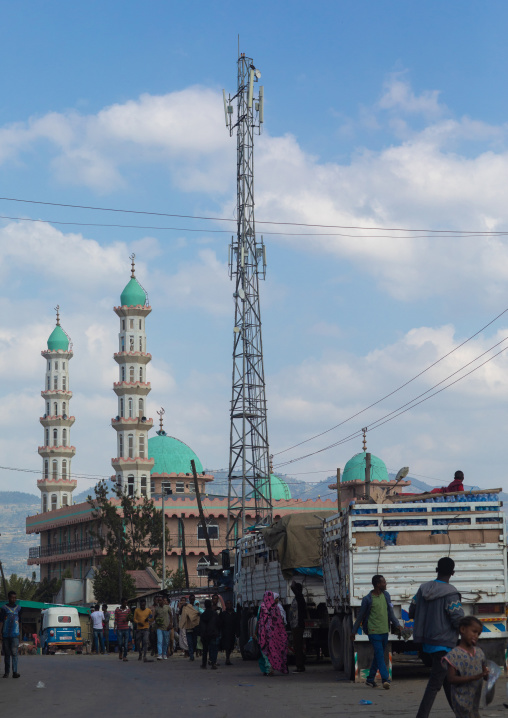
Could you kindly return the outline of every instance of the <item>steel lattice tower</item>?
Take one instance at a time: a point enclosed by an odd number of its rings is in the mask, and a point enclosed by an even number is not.
[[[230,277],[235,283],[235,311],[230,438],[230,451],[228,485],[228,517],[227,540],[229,546],[233,546],[238,535],[245,532],[246,525],[245,508],[247,499],[254,499],[256,523],[266,524],[272,521],[272,509],[267,418],[259,293],[259,278],[265,279],[266,270],[266,256],[263,243],[256,240],[254,213],[254,134],[261,131],[263,120],[263,86],[254,97],[254,87],[261,75],[250,59],[241,54],[238,60],[238,92],[232,97],[224,98],[226,124],[232,137],[235,127],[237,132],[237,234],[232,239],[229,259]],[[233,104],[236,98],[237,109],[236,123],[233,117]]]

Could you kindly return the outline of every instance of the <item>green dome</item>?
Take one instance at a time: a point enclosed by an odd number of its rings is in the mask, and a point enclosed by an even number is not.
[[[352,457],[345,465],[341,478],[341,482],[356,481],[365,481],[366,452],[361,452]],[[385,463],[379,458],[371,453],[371,481],[390,481]]]
[[[136,306],[140,305],[144,306],[146,303],[146,295],[136,278],[132,277],[124,289],[121,295],[120,302],[121,300],[121,306]]]
[[[58,324],[54,329],[49,337],[47,342],[48,350],[52,351],[59,350],[67,351],[69,347],[69,339],[65,333]]]
[[[156,436],[151,437],[148,441],[148,457],[156,460],[150,473],[176,473],[191,474],[192,470],[190,462],[192,458],[195,462],[196,470],[198,474],[203,472],[203,467],[199,459],[189,446],[177,439],[166,435],[164,431],[163,433],[158,432]]]
[[[290,490],[286,482],[280,478],[273,474],[272,473],[270,477],[271,489],[271,495],[272,501],[281,500],[288,500],[292,499]],[[266,499],[267,495],[267,487],[261,490]]]

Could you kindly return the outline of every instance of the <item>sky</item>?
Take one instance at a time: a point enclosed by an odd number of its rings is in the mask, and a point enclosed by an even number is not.
[[[190,445],[209,470],[228,466],[234,304],[227,266],[230,223],[34,204],[18,200],[230,219],[235,217],[236,143],[224,126],[222,89],[235,94],[238,47],[255,61],[266,93],[264,133],[254,141],[256,220],[354,228],[346,229],[257,224],[267,247],[268,271],[261,292],[269,435],[276,470],[304,480],[322,480],[361,449],[360,428],[368,426],[368,449],[395,471],[406,465],[414,475],[443,486],[462,468],[468,484],[506,489],[504,446],[508,409],[508,352],[489,360],[508,345],[507,281],[508,250],[507,233],[508,125],[506,3],[371,1],[257,3],[247,6],[229,2],[31,2],[2,4],[0,123],[0,427],[1,465],[21,470],[0,469],[0,490],[35,491],[43,433],[40,423],[45,364],[40,354],[54,325],[56,304],[75,350],[71,366],[74,468],[80,491],[98,477],[109,476],[116,443],[110,420],[117,414],[115,394],[118,319],[112,310],[129,278],[129,254],[136,253],[137,276],[148,293],[152,311],[147,323],[150,380],[149,417],[164,406],[166,431]],[[441,388],[460,381],[398,417],[395,411],[434,387]]]

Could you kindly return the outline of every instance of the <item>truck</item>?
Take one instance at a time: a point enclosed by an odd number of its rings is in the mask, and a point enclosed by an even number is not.
[[[413,623],[409,617],[409,606],[421,583],[435,579],[437,561],[444,556],[450,556],[455,562],[455,574],[452,581],[461,594],[464,613],[477,616],[484,628],[479,642],[487,657],[506,668],[507,555],[505,517],[498,495],[500,489],[477,490],[473,493],[429,494],[391,498],[380,505],[367,500],[352,502],[346,509],[324,520],[322,535],[323,542],[322,559],[324,586],[327,608],[331,615],[328,634],[329,653],[334,669],[346,672],[347,677],[358,682],[365,680],[372,657],[367,637],[360,628],[353,643],[351,637],[353,625],[358,615],[362,599],[372,588],[371,579],[374,574],[382,574],[386,579],[395,614],[404,629],[403,634],[409,639]],[[400,640],[394,635],[389,635],[387,662],[391,675],[393,653],[419,652],[419,647],[410,640]]]
[[[287,616],[294,597],[290,587],[293,579],[301,583],[307,607],[304,634],[307,654],[312,653],[318,656],[328,655],[329,612],[324,588],[321,561],[322,525],[326,518],[333,515],[333,511],[317,511],[293,514],[284,517],[267,528],[255,530],[239,539],[236,546],[234,576],[234,599],[240,610],[240,646],[241,652],[252,631],[251,619],[256,617],[265,592],[269,590],[278,593]],[[290,635],[289,623],[286,627]]]

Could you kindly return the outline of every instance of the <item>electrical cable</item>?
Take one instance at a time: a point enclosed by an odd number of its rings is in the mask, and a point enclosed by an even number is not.
[[[397,393],[445,359],[472,340],[495,322],[501,317],[508,312],[508,307],[468,338],[413,377],[392,391],[368,406],[332,427],[281,451],[273,453],[274,457],[291,450],[325,434],[330,432],[362,414],[369,409],[377,405],[391,396]]]

